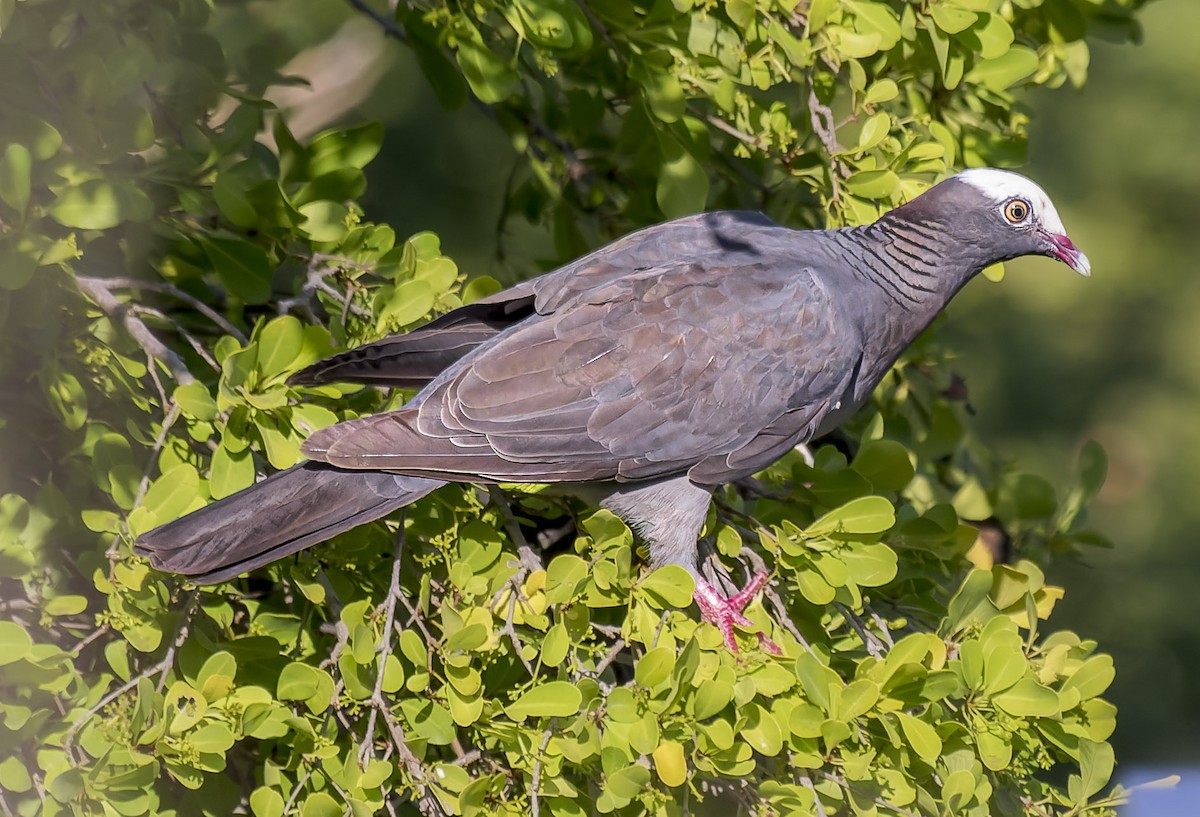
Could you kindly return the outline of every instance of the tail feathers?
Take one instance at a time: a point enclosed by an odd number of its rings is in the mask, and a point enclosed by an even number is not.
[[[381,517],[420,498],[444,484],[440,481],[378,472],[344,470],[318,463],[307,462],[272,476],[233,495],[142,535],[135,543],[135,551],[149,558],[155,568],[184,575],[201,584],[217,584],[326,540],[342,532]]]

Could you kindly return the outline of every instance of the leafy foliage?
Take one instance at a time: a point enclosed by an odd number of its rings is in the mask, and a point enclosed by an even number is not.
[[[1037,563],[1050,551],[1094,542],[1083,507],[1104,480],[1104,454],[1090,446],[1065,494],[979,448],[935,337],[923,338],[845,432],[720,495],[707,529],[719,566],[774,564],[776,588],[748,613],[786,652],[774,659],[746,639],[738,657],[686,612],[692,580],[676,567],[645,574],[632,535],[615,517],[537,493],[448,487],[384,522],[217,588],[197,589],[152,571],[128,551],[132,537],[298,461],[298,443],[312,429],[393,405],[404,397],[342,387],[289,388],[286,375],[332,350],[410,327],[498,287],[484,276],[467,280],[430,232],[402,238],[355,205],[384,134],[378,124],[331,130],[303,142],[232,71],[202,1],[0,0],[0,318],[0,445],[0,531],[2,796],[12,814],[296,814],[671,814],[729,807],[756,814],[1031,814],[1107,812],[1114,710],[1100,696],[1113,678],[1112,662],[1076,634],[1040,632],[1062,590],[1046,585]],[[756,205],[796,225],[867,220],[957,165],[1017,161],[1025,122],[1014,89],[1084,81],[1089,27],[1131,36],[1133,0],[997,0],[650,3],[515,0],[511,3],[409,4],[382,24],[413,51],[444,105],[486,105],[525,159],[508,193],[506,217],[550,225],[563,259],[629,227],[712,206]],[[988,565],[968,521],[996,517],[1014,537],[1018,561]]]

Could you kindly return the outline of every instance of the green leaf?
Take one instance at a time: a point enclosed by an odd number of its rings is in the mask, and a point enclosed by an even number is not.
[[[674,123],[682,117],[686,108],[686,102],[681,84],[672,71],[672,67],[653,64],[645,60],[637,60],[630,63],[629,76],[641,85],[649,108],[656,118],[667,123]]]
[[[660,139],[662,150],[662,163],[659,168],[656,191],[656,200],[662,212],[670,219],[705,210],[709,189],[709,179],[704,167],[674,137],[666,136]]]
[[[991,697],[995,705],[1009,714],[1020,717],[1051,717],[1059,713],[1060,707],[1059,695],[1051,689],[1028,677],[1023,679],[1004,692]]]
[[[463,288],[461,297],[464,304],[469,304],[503,290],[502,285],[490,276],[484,275],[475,277],[468,281]]]
[[[0,621],[0,666],[10,664],[23,659],[28,655],[32,647],[32,640],[25,629],[14,623],[6,621]]]
[[[988,732],[980,732],[977,736],[977,743],[980,759],[987,768],[993,771],[1001,771],[1007,768],[1011,762],[1013,749],[1011,742],[1001,737]]]
[[[450,745],[456,738],[455,724],[449,710],[432,701],[407,699],[401,703],[401,708],[411,725],[414,734],[436,746]]]
[[[1112,656],[1101,654],[1092,656],[1079,667],[1061,686],[1059,694],[1065,698],[1071,692],[1078,693],[1080,700],[1087,700],[1101,695],[1111,684],[1115,678],[1115,671]]]
[[[1091,796],[1099,792],[1110,781],[1115,765],[1114,751],[1110,744],[1081,739],[1079,744],[1080,760],[1080,787],[1075,796],[1075,804],[1082,807]]]
[[[658,647],[650,650],[637,662],[634,679],[636,683],[644,687],[653,689],[669,679],[675,666],[675,650],[664,647]]]
[[[804,570],[796,574],[795,578],[802,596],[814,605],[822,606],[831,603],[836,596],[836,589],[828,583],[820,573],[814,570]]]
[[[321,671],[301,662],[292,662],[284,667],[277,680],[276,693],[281,700],[295,700],[304,701],[316,695],[320,689]]]
[[[176,466],[163,474],[151,484],[142,501],[142,506],[154,513],[159,525],[181,516],[195,501],[199,490],[199,476],[193,466],[185,463]]]
[[[49,209],[50,216],[60,224],[66,227],[90,230],[106,230],[128,221],[139,222],[148,220],[154,213],[154,205],[147,194],[129,182],[103,179],[94,179],[66,189],[60,193]]]
[[[309,173],[313,178],[345,168],[364,169],[378,154],[385,136],[385,126],[380,122],[370,122],[359,126],[343,129],[326,130],[316,135],[309,146]]]
[[[231,452],[223,439],[212,456],[209,480],[209,489],[213,499],[220,499],[231,495],[253,484],[255,479],[254,461],[248,449],[235,454]]]
[[[979,39],[980,43],[980,56],[986,59],[994,59],[1003,56],[1011,46],[1014,40],[1014,32],[1010,24],[999,14],[987,14],[981,16],[980,20],[972,29]]]
[[[210,721],[189,735],[189,741],[197,751],[209,753],[223,753],[233,746],[235,739],[233,733],[225,723]]]
[[[320,200],[301,205],[298,209],[304,218],[298,228],[314,242],[338,242],[345,238],[349,229],[347,222],[349,211],[345,205],[333,201]]]
[[[900,181],[896,173],[890,170],[867,170],[856,172],[845,181],[846,188],[853,194],[864,199],[875,200],[888,198],[894,195],[899,187]]]
[[[900,712],[895,714],[899,721],[902,732],[910,745],[922,760],[931,765],[936,762],[942,751],[942,742],[933,727],[929,724],[907,713]]]
[[[269,376],[290,372],[303,351],[304,343],[304,328],[296,318],[288,314],[273,319],[263,326],[257,338],[258,348],[257,367],[264,375]]]
[[[394,771],[394,766],[390,762],[376,759],[370,761],[367,767],[363,772],[359,782],[362,788],[377,788],[387,781]]]
[[[978,18],[977,14],[944,2],[939,2],[932,7],[931,12],[934,21],[937,27],[948,34],[956,34],[965,30],[975,24]]]
[[[566,627],[560,621],[550,628],[543,640],[541,649],[542,663],[547,666],[554,667],[562,663],[566,656],[570,645],[570,638]]]
[[[219,238],[202,241],[202,246],[213,267],[230,291],[248,304],[263,304],[270,298],[273,266],[265,250],[261,247],[247,241]]]
[[[831,709],[833,695],[830,690],[836,689],[840,691],[842,684],[840,677],[828,667],[820,663],[818,659],[810,653],[806,652],[799,656],[796,663],[796,671],[808,699],[828,714]]]
[[[302,817],[343,817],[343,808],[332,796],[323,792],[315,792],[306,798],[300,813]]]
[[[752,703],[745,707],[743,711],[746,721],[740,732],[741,737],[758,753],[771,757],[779,754],[783,746],[784,731],[769,711],[760,705]]]
[[[682,785],[687,779],[687,765],[683,747],[678,741],[668,740],[661,743],[652,753],[655,771],[661,781],[667,786],[674,787]]]
[[[978,617],[976,611],[982,606],[990,604],[987,600],[993,586],[993,577],[990,571],[982,570],[974,570],[969,573],[961,586],[949,602],[945,619],[940,630],[944,635],[950,635],[964,628]]]
[[[653,571],[638,582],[637,589],[641,594],[645,595],[652,605],[659,609],[686,607],[691,603],[695,592],[695,581],[687,570],[677,565],[667,565]]]
[[[258,788],[250,795],[249,804],[254,817],[282,817],[285,803],[281,794],[269,786],[263,786]]]
[[[891,128],[891,120],[888,113],[882,111],[869,118],[860,132],[856,151],[864,152],[873,148],[886,138]]]
[[[965,77],[968,82],[981,84],[994,91],[1004,91],[1033,74],[1037,70],[1039,62],[1037,52],[1023,45],[1014,45],[1002,56],[993,59],[983,60],[976,64]]]
[[[380,313],[380,319],[396,326],[407,326],[425,317],[433,308],[435,300],[435,293],[432,287],[424,280],[415,279],[407,281],[396,286],[391,296]]]
[[[43,606],[43,611],[49,616],[68,616],[81,614],[87,607],[87,598],[79,595],[60,595],[47,599]]]
[[[184,681],[175,681],[167,691],[163,709],[164,715],[169,718],[170,730],[173,734],[178,734],[186,731],[199,722],[207,711],[206,699],[196,690]]]
[[[871,483],[874,491],[897,491],[908,485],[915,473],[908,449],[893,440],[881,439],[868,441],[862,446],[850,466]]]
[[[643,766],[635,764],[621,769],[607,776],[605,785],[613,794],[627,802],[641,794],[650,781],[650,771]]]
[[[878,80],[868,87],[864,97],[864,102],[871,105],[881,104],[895,99],[899,94],[899,88],[896,82],[887,78]]]
[[[849,580],[862,587],[879,587],[892,581],[897,576],[899,560],[896,552],[886,545],[877,543],[871,544],[855,543],[843,550],[839,555],[849,572]]]
[[[470,40],[463,40],[459,42],[455,57],[467,81],[475,95],[484,103],[493,104],[503,101],[513,94],[518,84],[518,76],[512,66],[481,43]]]
[[[838,711],[834,714],[837,718],[847,721],[851,721],[865,714],[873,708],[878,700],[880,692],[879,685],[868,679],[859,679],[848,684],[842,691]]]
[[[88,416],[88,404],[87,395],[77,377],[72,373],[56,368],[51,375],[52,379],[46,385],[46,393],[51,404],[62,419],[66,428],[73,431],[82,428]]]
[[[207,388],[201,383],[198,381],[178,386],[173,393],[173,398],[179,405],[183,413],[190,418],[208,422],[212,421],[217,417],[218,409],[215,401]]]
[[[565,681],[551,681],[535,687],[521,695],[517,700],[505,707],[505,713],[514,720],[522,721],[530,717],[540,718],[545,717],[563,717],[576,714],[582,704],[582,694],[576,685]]]
[[[22,144],[9,144],[0,158],[0,199],[17,211],[23,213],[29,201],[31,190],[31,179],[32,157],[28,149]]]
[[[734,692],[733,685],[725,681],[714,679],[700,685],[696,690],[693,701],[693,710],[697,720],[705,720],[717,714],[733,700]]]
[[[840,534],[867,534],[880,533],[890,529],[895,522],[894,506],[886,499],[878,496],[865,496],[853,500],[823,515],[804,530],[805,535],[810,538]]]
[[[258,168],[254,163],[248,161],[241,163],[219,173],[212,187],[213,198],[222,216],[230,223],[238,227],[250,228],[258,225],[260,213],[248,195],[248,190],[262,180]]]

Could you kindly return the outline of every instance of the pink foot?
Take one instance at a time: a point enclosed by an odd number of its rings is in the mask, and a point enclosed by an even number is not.
[[[768,580],[768,574],[763,572],[756,575],[748,584],[735,594],[727,598],[703,579],[697,578],[694,599],[702,615],[702,619],[715,625],[721,631],[726,645],[731,652],[738,654],[739,650],[734,637],[734,625],[753,626],[752,622],[742,614],[743,610]],[[782,650],[760,630],[757,634],[761,647],[774,655],[782,655]]]

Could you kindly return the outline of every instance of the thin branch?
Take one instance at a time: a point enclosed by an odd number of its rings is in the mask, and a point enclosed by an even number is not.
[[[515,630],[514,623],[515,610],[518,597],[521,592],[521,585],[516,576],[509,580],[511,588],[505,624],[496,634],[508,637],[513,646],[515,654],[527,670],[531,677],[536,677],[536,673],[532,664],[522,654],[524,645]]]
[[[138,685],[141,680],[150,678],[161,673],[161,677],[156,690],[161,691],[168,673],[172,667],[177,649],[188,636],[190,620],[199,591],[193,590],[186,604],[174,637],[170,646],[162,659],[133,677],[115,690],[107,694],[75,720],[65,737],[63,743],[63,750],[70,757],[74,757],[74,742],[79,732],[85,724],[107,706]]]
[[[850,792],[871,798],[876,804],[884,807],[904,817],[921,817],[918,814],[856,787],[843,777],[821,770],[815,771],[824,778],[833,782]]]
[[[188,599],[183,608],[174,638],[164,657],[163,661],[165,668],[159,680],[156,690],[161,692],[165,686],[168,672],[172,667],[176,653],[188,636],[190,631],[190,624],[199,596],[200,591],[196,589],[191,591]]]
[[[117,689],[107,694],[78,718],[74,722],[64,738],[63,749],[66,754],[78,763],[78,759],[74,755],[74,742],[78,732],[88,721],[105,707],[138,685],[141,680],[152,677],[157,673],[162,672],[167,668],[166,661],[159,661],[132,678]]]
[[[303,787],[311,777],[314,769],[310,766],[302,777],[297,782],[293,788],[285,805],[283,811],[284,815],[288,813],[295,802],[300,792]]]
[[[836,602],[835,606],[859,636],[868,652],[872,656],[878,658],[886,652],[884,644],[879,638],[869,631],[860,617],[846,605]]]
[[[88,646],[96,640],[109,632],[111,628],[109,624],[104,624],[82,640],[71,649],[71,653],[75,655],[79,654]]]
[[[386,34],[402,42],[408,42],[409,38],[407,32],[394,21],[385,17],[375,10],[363,0],[347,0],[355,9],[368,17],[380,26]]]
[[[759,137],[744,132],[719,117],[712,115],[708,115],[705,120],[713,126],[749,146],[766,154],[770,154],[770,146]]]
[[[543,758],[552,735],[556,719],[552,718],[549,724],[544,732],[532,772],[531,787],[531,811],[532,817],[540,817],[539,790],[543,768]]]
[[[618,639],[612,646],[609,651],[602,660],[598,663],[593,671],[593,675],[598,678],[615,660],[625,648],[627,645],[624,639]]]
[[[220,372],[220,367],[202,343],[182,326],[182,324],[159,309],[140,305],[129,306],[130,313],[138,316],[145,315],[156,318],[170,325],[214,371]]]
[[[884,639],[890,648],[895,645],[889,628],[885,620],[868,604],[864,601],[864,608],[869,614],[879,628]]]
[[[820,796],[815,787],[811,779],[806,773],[799,777],[801,783],[807,788],[813,791],[814,797],[814,806],[818,817],[828,817],[820,798]]]
[[[171,407],[164,419],[161,427],[152,447],[149,459],[143,473],[133,505],[134,509],[139,507],[148,489],[150,481],[150,474],[163,448],[170,429],[180,416],[181,410],[177,403],[170,403]]]
[[[193,383],[195,379],[180,356],[161,342],[137,316],[131,311],[129,306],[116,298],[112,293],[105,279],[81,275],[76,277],[76,284],[80,291],[110,317],[122,323],[126,330],[151,359],[162,362],[177,382],[182,385]]]
[[[202,301],[183,290],[165,282],[149,280],[145,281],[127,277],[101,278],[108,288],[132,288],[152,291],[168,295],[184,302],[213,322],[223,331],[239,340],[244,345],[248,343],[246,336],[225,318]]]
[[[768,584],[763,591],[764,595],[771,603],[775,611],[775,620],[791,634],[806,652],[815,655],[810,645],[791,619],[786,607],[776,590]]]
[[[520,566],[523,572],[535,571],[543,567],[542,561],[528,543],[513,512],[511,500],[507,494],[497,486],[488,486],[488,493],[503,517],[506,529],[518,550]]]
[[[324,589],[331,613],[334,619],[333,628],[337,640],[326,659],[321,663],[321,667],[326,667],[337,663],[347,644],[350,637],[350,631],[341,616],[343,606],[331,582],[323,569],[318,569],[316,577],[318,582]],[[335,690],[335,696],[339,690]]]
[[[382,689],[386,665],[393,648],[392,636],[396,604],[403,596],[400,584],[400,575],[405,543],[404,520],[402,515],[397,536],[387,598],[384,608],[384,634],[378,649],[378,667],[375,686],[369,702],[371,710],[359,757],[364,760],[373,755],[373,738],[376,715],[382,717],[396,755],[413,780],[418,810],[424,815],[433,815],[445,813],[436,799],[428,791],[426,769],[409,748],[403,728],[394,716],[383,697]]]

